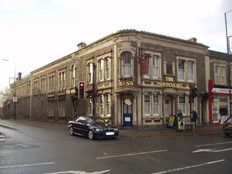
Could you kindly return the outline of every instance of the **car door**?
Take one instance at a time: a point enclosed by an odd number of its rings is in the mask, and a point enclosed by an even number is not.
[[[84,124],[85,126],[85,122],[86,118],[82,116],[81,116],[79,117],[78,117],[74,125],[73,126],[74,132],[78,134],[84,135],[83,126]]]

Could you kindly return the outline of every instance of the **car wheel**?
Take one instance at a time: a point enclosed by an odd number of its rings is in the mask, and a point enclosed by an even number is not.
[[[229,133],[225,132],[225,134],[224,132],[225,136],[229,137],[231,135]]]
[[[89,130],[88,134],[88,138],[91,140],[95,139],[94,138],[94,134],[92,130]]]
[[[74,134],[73,127],[70,127],[69,130],[70,135],[73,135]]]

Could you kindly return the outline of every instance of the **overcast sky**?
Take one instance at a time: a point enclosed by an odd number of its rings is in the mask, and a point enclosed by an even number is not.
[[[222,52],[227,52],[226,43],[225,20],[224,14],[227,12],[228,33],[232,36],[232,11],[232,0],[81,0],[0,0],[0,90],[8,86],[10,77],[14,77],[14,73],[22,72],[23,76],[40,67],[69,54],[77,50],[77,44],[81,42],[89,44],[103,37],[116,32],[122,29],[135,29],[165,35],[182,39],[188,39],[192,37],[196,37],[198,42],[206,45],[210,47],[209,49]],[[6,59],[10,61],[1,60]]]

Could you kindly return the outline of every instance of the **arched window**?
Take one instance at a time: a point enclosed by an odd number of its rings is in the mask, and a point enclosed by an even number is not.
[[[132,75],[132,54],[129,52],[123,52],[121,55],[121,73],[122,77],[131,77]]]

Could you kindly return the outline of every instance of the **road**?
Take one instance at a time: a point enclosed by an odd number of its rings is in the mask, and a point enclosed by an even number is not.
[[[4,120],[0,120],[0,131],[5,135],[0,137],[0,173],[3,174],[102,174],[106,173],[113,174],[164,174],[168,173],[179,174],[207,174],[216,173],[231,174],[232,167],[231,163],[232,159],[232,137],[226,138],[223,134],[203,136],[176,136],[161,138],[149,137],[139,138],[121,137],[111,140],[91,140],[77,136],[69,136],[67,126],[49,123],[41,123],[25,121]]]

